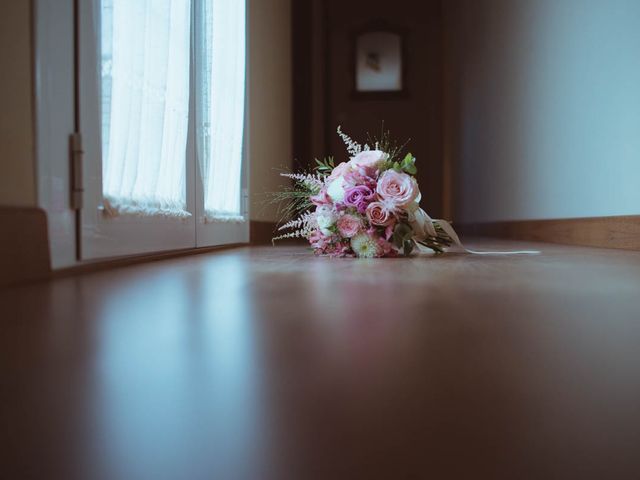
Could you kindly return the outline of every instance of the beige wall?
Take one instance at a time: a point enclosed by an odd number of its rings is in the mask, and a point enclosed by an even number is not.
[[[632,0],[446,0],[445,5],[447,44],[447,135],[453,142],[452,155],[456,162],[456,218],[465,222],[623,215],[640,214],[640,2]]]
[[[276,221],[277,216],[274,206],[265,205],[265,193],[278,190],[283,183],[276,170],[292,163],[291,145],[291,65],[290,0],[249,0],[250,51],[249,91],[250,176],[251,220]]]
[[[0,2],[0,205],[21,206],[36,206],[36,193],[32,97],[31,12],[30,2],[26,0]]]

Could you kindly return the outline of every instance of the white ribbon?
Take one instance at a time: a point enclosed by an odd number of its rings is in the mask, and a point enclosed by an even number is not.
[[[462,243],[459,237],[449,222],[441,219],[431,219],[425,211],[420,208],[413,214],[414,224],[419,230],[415,238],[419,240],[424,240],[427,236],[436,237],[437,233],[434,225],[439,226],[451,239],[454,245],[465,252],[470,254],[481,255],[514,255],[518,254],[531,255],[535,255],[541,252],[534,250],[506,251],[478,251],[467,249]],[[430,250],[426,247],[418,243],[419,249],[424,252]]]

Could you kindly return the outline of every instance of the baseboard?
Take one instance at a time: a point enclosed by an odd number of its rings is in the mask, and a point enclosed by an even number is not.
[[[46,211],[33,207],[8,207],[0,206],[0,287],[23,283],[28,281],[39,280],[137,264],[188,255],[206,253],[239,245],[229,245],[220,247],[194,248],[102,260],[84,262],[77,265],[52,272],[50,260]],[[256,245],[269,245],[276,229],[276,222],[250,221],[250,243]],[[282,242],[289,244],[298,242],[294,240]]]
[[[262,245],[271,243],[271,239],[275,236],[274,232],[276,231],[276,222],[258,221],[250,220],[250,243],[256,245]]]
[[[610,217],[601,217],[566,219],[513,221],[467,224],[457,225],[459,233],[466,234],[488,236],[521,240],[547,242],[574,245],[631,250],[640,250],[640,216],[614,216]]]
[[[0,211],[0,286],[5,286],[31,280],[46,278],[50,275],[51,271],[46,213],[41,209],[34,207],[9,207],[1,206]]]

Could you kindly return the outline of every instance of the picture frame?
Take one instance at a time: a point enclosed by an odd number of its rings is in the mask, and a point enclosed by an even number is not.
[[[353,99],[371,100],[394,99],[406,97],[408,94],[406,86],[407,71],[406,58],[406,32],[403,28],[391,25],[380,19],[369,23],[354,31],[351,38],[352,88],[352,95]]]

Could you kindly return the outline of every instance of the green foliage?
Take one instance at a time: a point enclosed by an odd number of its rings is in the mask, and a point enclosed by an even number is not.
[[[428,237],[424,240],[418,241],[419,244],[431,249],[437,254],[444,253],[446,247],[450,247],[453,243],[452,239],[448,235],[439,225],[434,225],[436,232],[436,237]]]
[[[400,166],[401,169],[408,174],[413,175],[417,174],[417,169],[415,165],[415,161],[416,161],[415,157],[413,157],[411,153],[408,153],[404,158],[401,163]]]
[[[405,256],[409,256],[412,252],[414,248],[415,244],[413,237],[414,233],[412,229],[408,224],[404,223],[400,223],[395,226],[394,232],[392,236],[392,242],[397,248],[402,249]]]
[[[403,159],[402,161],[387,161],[384,169],[392,169],[399,173],[404,172],[410,175],[414,175],[417,173],[417,169],[415,165],[416,158],[409,152]]]
[[[325,175],[329,175],[335,167],[334,157],[330,156],[321,160],[315,159],[316,165],[315,170],[319,173]]]
[[[297,217],[310,209],[313,205],[310,199],[310,192],[302,183],[296,182],[293,186],[289,186],[280,191],[269,194],[268,203],[277,205],[278,211],[279,225],[286,221]]]
[[[409,139],[402,144],[398,144],[395,140],[392,139],[390,131],[384,129],[384,123],[383,121],[379,136],[372,136],[367,133],[367,143],[373,148],[386,152],[389,156],[386,166],[386,169],[394,168],[394,163],[397,162],[406,146],[409,142]]]
[[[398,223],[394,229],[392,237],[392,241],[397,248],[403,248],[406,241],[411,241],[413,237],[413,231],[409,224],[403,223]]]
[[[404,256],[409,256],[412,252],[414,248],[415,244],[413,241],[405,241],[403,245],[403,252]]]

